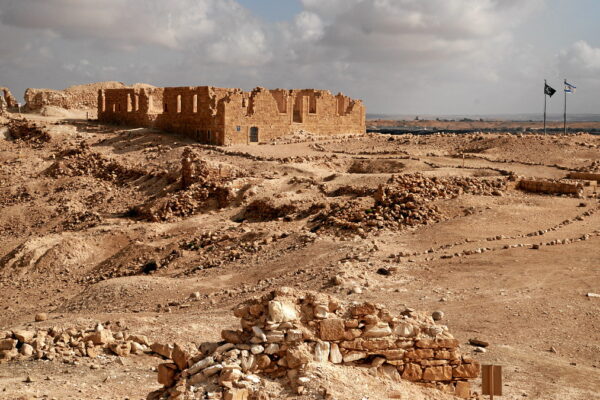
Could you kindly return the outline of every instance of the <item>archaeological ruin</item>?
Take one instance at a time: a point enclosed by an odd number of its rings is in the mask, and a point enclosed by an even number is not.
[[[272,90],[258,87],[249,92],[238,89],[231,89],[206,86],[193,87],[137,87],[117,89],[102,89],[98,91],[98,118],[100,122],[119,124],[140,127],[149,127],[185,135],[205,144],[222,145],[247,144],[265,142],[290,134],[303,131],[316,135],[365,134],[365,108],[362,101],[352,99],[340,93],[334,96],[330,91],[310,89]]]

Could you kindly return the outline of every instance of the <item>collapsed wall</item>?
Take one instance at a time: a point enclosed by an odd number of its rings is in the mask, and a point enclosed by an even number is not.
[[[118,88],[122,88],[126,87],[123,83],[111,81],[72,86],[64,90],[42,89],[28,88],[24,94],[26,110],[33,112],[39,112],[45,107],[54,107],[66,109],[74,109],[79,110],[96,109],[98,106],[98,96],[97,94],[99,89]]]
[[[6,107],[10,108],[14,108],[18,107],[18,103],[16,99],[12,94],[10,90],[6,87],[0,87],[0,98],[3,98],[0,102],[4,101]]]
[[[147,397],[151,399],[181,398],[192,399],[217,398],[242,400],[270,398],[265,390],[266,381],[280,381],[307,398],[323,398],[311,392],[306,370],[314,363],[325,363],[342,366],[374,368],[378,375],[398,381],[402,379],[437,388],[464,398],[471,397],[469,380],[479,376],[480,366],[478,362],[459,353],[459,343],[448,331],[446,326],[436,324],[431,317],[406,308],[398,315],[393,315],[383,306],[370,303],[342,303],[328,295],[312,292],[302,292],[282,287],[260,298],[251,299],[235,308],[234,315],[240,319],[241,330],[222,330],[223,342],[201,345],[199,354],[189,355],[176,345],[167,356],[173,360],[158,366],[158,381],[165,386]]]
[[[517,189],[519,189],[530,192],[550,194],[565,194],[580,195],[583,190],[583,186],[579,184],[572,184],[568,183],[547,181],[535,180],[529,180],[523,179],[517,183]]]

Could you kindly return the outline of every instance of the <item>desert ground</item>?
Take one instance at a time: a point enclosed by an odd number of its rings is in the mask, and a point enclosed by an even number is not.
[[[442,322],[461,343],[461,351],[482,363],[503,365],[503,399],[600,400],[600,296],[600,237],[599,190],[595,181],[584,181],[581,196],[524,192],[515,187],[520,178],[563,180],[569,171],[600,172],[600,135],[489,134],[379,135],[322,138],[303,133],[265,145],[218,147],[201,145],[181,136],[146,129],[101,125],[94,120],[12,115],[38,124],[36,129],[23,129],[18,138],[0,126],[0,332],[42,329],[92,329],[99,324],[164,342],[196,347],[202,342],[219,340],[221,329],[237,329],[238,321],[230,310],[240,302],[284,286],[330,294],[342,300],[383,303],[391,310],[443,311]],[[0,399],[143,399],[160,386],[155,368],[164,361],[156,355],[140,354],[125,357],[105,353],[95,358],[70,355],[0,361]],[[393,387],[361,367],[326,368],[321,379],[335,399],[451,399],[447,394],[406,382],[395,382]],[[203,167],[202,180],[182,188],[182,158],[196,159]],[[423,188],[404,215],[394,207],[394,196],[402,196],[407,184]],[[381,188],[390,188],[389,201],[376,203]],[[471,338],[490,343],[485,349],[468,344]],[[481,394],[480,379],[473,380],[473,391]],[[291,392],[280,398],[303,398]]]

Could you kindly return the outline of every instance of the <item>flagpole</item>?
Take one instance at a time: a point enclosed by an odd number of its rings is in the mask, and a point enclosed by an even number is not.
[[[544,113],[543,120],[544,134],[546,134],[546,106],[547,98],[545,90],[547,83],[545,79],[544,81]]]
[[[564,85],[563,89],[564,93],[564,132],[565,136],[567,132],[566,123],[566,116],[567,104],[566,106],[567,100],[567,95],[566,86],[567,82],[565,77],[564,81]]]

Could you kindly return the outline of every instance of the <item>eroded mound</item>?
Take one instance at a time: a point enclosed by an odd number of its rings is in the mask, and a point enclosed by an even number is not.
[[[471,396],[469,380],[478,376],[480,365],[469,357],[461,356],[458,350],[459,344],[444,325],[437,325],[432,318],[411,309],[405,309],[398,315],[393,315],[383,306],[370,303],[343,303],[328,295],[282,288],[248,301],[235,308],[234,315],[240,319],[241,330],[222,330],[222,342],[201,344],[198,354],[189,354],[177,343],[168,356],[172,362],[160,364],[158,370],[158,381],[165,387],[148,395],[148,399],[260,399],[279,398],[280,393],[290,390],[306,399],[321,399],[328,391],[326,377],[318,374],[321,364],[341,370],[345,368],[373,368],[376,374],[396,382],[402,380],[416,382],[467,398]]]

